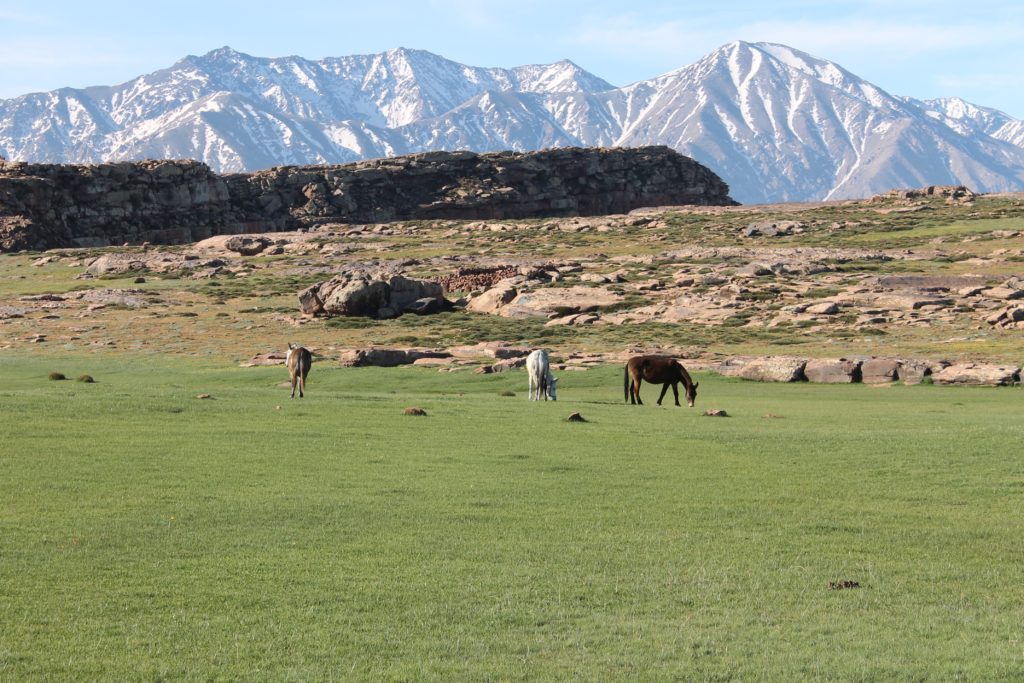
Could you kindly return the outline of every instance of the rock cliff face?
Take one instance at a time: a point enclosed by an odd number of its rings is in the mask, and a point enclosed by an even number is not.
[[[434,152],[334,166],[279,167],[254,173],[219,176],[202,163],[191,161],[153,161],[78,166],[0,162],[0,251],[78,246],[102,246],[128,242],[185,243],[220,234],[290,230],[326,223],[363,223],[436,218],[471,219],[502,219],[623,213],[642,206],[694,204],[732,205],[726,184],[706,167],[663,146],[631,149],[592,149],[566,148],[527,153]]]
[[[233,228],[232,212],[226,184],[204,164],[193,161],[145,161],[136,163],[119,163],[83,166],[16,163],[0,163],[0,251],[78,246],[103,246],[128,242],[181,243],[204,238]]]

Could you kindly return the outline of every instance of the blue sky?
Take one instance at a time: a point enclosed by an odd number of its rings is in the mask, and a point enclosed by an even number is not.
[[[568,59],[618,86],[684,67],[731,40],[778,42],[829,59],[893,94],[923,98],[954,96],[1024,119],[1024,3],[1019,0],[859,0],[855,2],[804,0],[677,1],[645,0],[431,0],[366,2],[303,0],[292,2],[254,0],[92,1],[0,0],[0,98],[66,86],[111,85],[170,65],[187,54],[201,54],[225,45],[249,54],[268,57],[294,55],[311,58],[380,52],[393,47],[426,49],[459,62],[479,66],[512,66]]]

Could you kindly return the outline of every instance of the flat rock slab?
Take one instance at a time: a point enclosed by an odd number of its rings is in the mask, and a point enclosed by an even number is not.
[[[601,287],[591,287],[576,286],[572,287],[545,288],[519,294],[509,303],[498,310],[499,314],[505,317],[549,317],[553,314],[565,314],[591,311],[619,303],[623,299],[621,295]]]
[[[145,298],[146,290],[136,289],[93,289],[71,292],[65,295],[67,299],[76,299],[89,304],[94,307],[111,306],[121,306],[129,308],[143,308],[149,305],[149,300]]]
[[[339,360],[342,365],[359,367],[364,366],[389,367],[412,364],[418,359],[427,358],[443,358],[452,356],[448,352],[428,349],[421,349],[411,348],[407,349],[389,348],[370,348],[366,349],[352,349],[344,351],[340,355]]]
[[[946,297],[907,292],[905,293],[895,293],[879,295],[874,300],[875,305],[893,309],[910,311],[917,310],[925,306],[947,307],[953,305],[953,299]]]
[[[806,359],[780,356],[776,357],[750,358],[736,357],[725,360],[719,366],[719,373],[728,376],[734,376],[754,381],[792,382],[805,380],[804,369],[807,363]]]
[[[952,385],[1004,386],[1020,383],[1021,368],[1016,366],[978,363],[964,363],[951,365],[939,371],[932,374],[933,381],[938,384]]]
[[[510,346],[507,342],[494,341],[496,342],[482,342],[472,345],[464,345],[451,347],[446,350],[451,356],[462,359],[470,359],[483,357],[500,359],[524,357],[530,353],[530,348]]]
[[[984,290],[980,293],[991,298],[1002,300],[1015,300],[1024,298],[1024,289],[1017,289],[1003,286],[1001,287],[995,287]]]
[[[283,365],[286,361],[286,353],[277,351],[260,354],[256,354],[248,361],[241,364],[241,367],[255,367],[260,366]]]

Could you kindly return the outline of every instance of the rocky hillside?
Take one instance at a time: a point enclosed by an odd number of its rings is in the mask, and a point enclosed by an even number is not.
[[[580,369],[648,350],[684,357],[687,367],[712,369],[750,379],[907,383],[931,377],[935,382],[1008,384],[1019,381],[1024,313],[1024,196],[981,196],[953,187],[891,193],[869,201],[843,201],[813,205],[656,207],[615,215],[506,221],[437,219],[364,224],[327,223],[298,231],[216,236],[187,246],[68,249],[0,257],[0,347],[64,357],[68,352],[202,354],[248,362],[254,355],[280,351],[287,340],[302,341],[323,360],[431,364],[451,372],[477,366],[494,341],[524,349],[546,347],[558,365]],[[486,361],[492,372],[512,368],[517,360],[502,352]]]
[[[186,243],[215,235],[257,231],[290,230],[327,223],[362,223],[433,218],[503,219],[624,213],[638,207],[664,205],[732,205],[726,184],[707,168],[663,146],[632,149],[561,149],[530,153],[429,153],[336,166],[279,167],[251,174],[216,175],[203,163],[191,161],[151,161],[90,166],[67,166],[11,162],[0,164],[0,251],[130,243]]]

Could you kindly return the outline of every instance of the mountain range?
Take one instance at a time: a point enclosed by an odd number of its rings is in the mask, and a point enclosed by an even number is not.
[[[298,57],[258,58],[225,47],[117,85],[34,93],[0,101],[0,154],[11,160],[60,163],[82,163],[149,158],[195,158],[219,172],[250,171],[279,165],[330,164],[430,150],[521,151],[564,146],[634,146],[666,144],[708,166],[730,184],[732,196],[743,203],[820,200],[867,196],[896,187],[959,183],[983,192],[1024,190],[1024,123],[1001,112],[956,99],[924,100],[894,96],[831,62],[782,45],[735,41],[680,69],[618,89],[570,61],[510,68],[482,68],[463,65],[425,51],[400,48],[377,54],[308,60]]]

